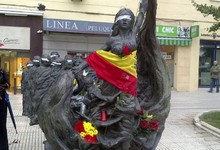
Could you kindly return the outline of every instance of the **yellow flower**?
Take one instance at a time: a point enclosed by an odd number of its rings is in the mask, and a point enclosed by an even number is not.
[[[83,124],[85,132],[85,134],[89,134],[91,136],[97,135],[98,133],[98,132],[95,127],[94,128],[90,122],[85,122],[84,120]]]
[[[147,119],[152,119],[153,117],[153,115],[147,115]]]
[[[94,131],[94,135],[97,135],[98,134],[98,130],[95,129]]]
[[[92,124],[89,122],[83,122],[83,125],[86,132],[88,133],[91,128],[92,128]]]
[[[91,130],[87,133],[91,136],[94,136],[94,132]]]
[[[86,133],[85,132],[81,132],[80,135],[81,137],[85,137],[86,135]]]

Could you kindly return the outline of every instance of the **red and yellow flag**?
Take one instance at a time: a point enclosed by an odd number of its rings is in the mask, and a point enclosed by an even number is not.
[[[137,86],[136,79],[137,81],[136,64],[136,51],[133,52],[129,55],[128,55],[121,57],[113,53],[102,50],[98,50],[87,57],[86,60],[90,67],[92,67],[96,72],[99,78],[104,80],[112,84],[121,90],[122,92],[131,94],[135,97],[137,95],[136,90]]]

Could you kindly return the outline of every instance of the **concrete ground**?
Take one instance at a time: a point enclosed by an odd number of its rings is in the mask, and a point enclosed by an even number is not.
[[[197,127],[193,123],[193,119],[197,114],[205,111],[214,110],[220,110],[220,93],[208,93],[206,88],[202,88],[195,92],[180,92],[172,91],[171,102],[171,110],[166,122],[166,126],[159,144],[156,150],[220,150],[220,139],[213,135]],[[43,142],[45,138],[44,135],[38,125],[34,126],[29,126],[29,118],[22,116],[22,95],[20,94],[14,95],[10,93],[10,98],[14,113],[16,121],[17,126],[18,134],[16,134],[11,121],[11,120],[8,114],[8,124],[7,122],[8,130],[9,146],[10,150],[44,150]]]

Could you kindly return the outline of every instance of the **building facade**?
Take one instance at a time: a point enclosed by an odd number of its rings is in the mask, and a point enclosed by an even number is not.
[[[0,0],[0,28],[1,32],[5,33],[4,36],[0,36],[0,42],[4,45],[0,46],[1,62],[1,67],[7,70],[10,80],[18,78],[23,66],[25,66],[26,62],[31,59],[36,55],[42,55],[42,53],[50,53],[57,50],[63,58],[66,54],[85,53],[90,53],[100,48],[110,34],[115,15],[119,9],[125,7],[130,8],[137,16],[139,1],[129,0],[114,0],[110,1],[104,0],[43,0],[34,1],[24,0],[20,1],[10,0],[6,1]],[[219,48],[219,41],[220,33],[207,33],[206,28],[211,26],[214,21],[211,17],[204,18],[202,14],[196,11],[190,0],[181,1],[171,0],[158,0],[157,23],[157,29],[156,33],[161,46],[161,51],[169,67],[172,84],[174,89],[178,91],[196,91],[199,86],[205,86],[209,85],[209,68],[215,58],[220,61]],[[219,6],[220,2],[209,0],[198,1],[198,2]],[[7,44],[7,36],[12,42],[18,40],[22,44]],[[19,78],[16,82],[11,85],[19,85]],[[16,33],[15,38],[12,36]]]

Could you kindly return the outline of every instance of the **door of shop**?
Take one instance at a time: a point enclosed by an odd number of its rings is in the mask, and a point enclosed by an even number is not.
[[[161,46],[161,51],[162,55],[166,62],[167,66],[169,70],[170,76],[169,74],[170,78],[171,86],[173,86],[174,76],[174,56],[175,46],[167,45],[165,46]]]
[[[212,65],[214,60],[217,60],[219,64],[220,62],[220,41],[215,41],[201,40],[200,43],[200,47],[199,64],[199,86],[202,87],[206,87],[210,85],[210,69]]]
[[[1,68],[5,70],[9,80],[10,80],[11,88],[10,90],[17,89],[15,90],[19,90],[21,87],[22,72],[25,67],[27,63],[30,59],[29,52],[22,52],[10,50],[0,50],[0,62]]]

